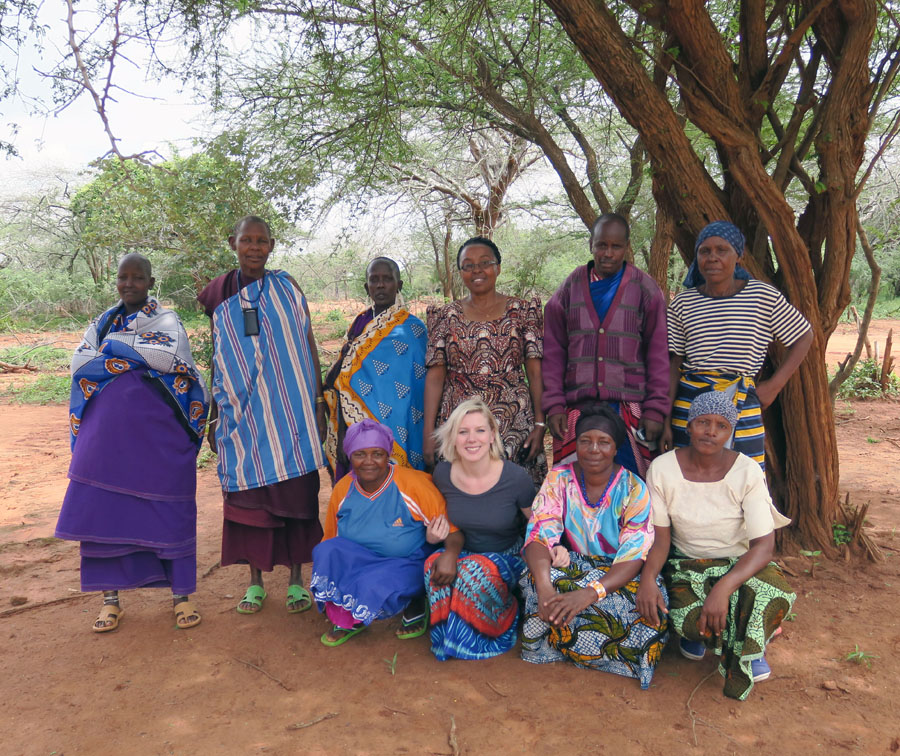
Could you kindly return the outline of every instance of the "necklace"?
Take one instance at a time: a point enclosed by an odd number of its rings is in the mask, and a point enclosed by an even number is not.
[[[614,464],[611,473],[603,492],[597,501],[594,504],[589,497],[587,491],[583,468],[580,475],[580,484],[583,497],[588,506],[592,508],[598,508],[602,503],[606,497],[615,477],[615,466]]]

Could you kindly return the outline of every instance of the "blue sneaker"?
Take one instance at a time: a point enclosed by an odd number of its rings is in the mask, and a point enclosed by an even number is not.
[[[771,674],[771,670],[764,656],[762,658],[751,660],[751,666],[752,678],[754,682],[760,682],[768,679]]]
[[[680,638],[679,643],[679,649],[681,654],[686,658],[694,661],[698,661],[703,659],[707,648],[703,642],[695,641],[691,641],[684,638]]]

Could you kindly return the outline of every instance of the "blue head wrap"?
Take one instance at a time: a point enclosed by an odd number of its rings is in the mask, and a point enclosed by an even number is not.
[[[732,399],[723,391],[711,390],[701,394],[694,399],[690,406],[687,420],[688,424],[698,417],[704,415],[718,415],[726,419],[734,429],[738,420],[738,411]]]
[[[695,245],[695,257],[682,284],[686,287],[696,287],[706,282],[699,271],[696,260],[697,251],[702,243],[707,239],[714,236],[722,238],[734,248],[739,258],[743,256],[745,245],[745,239],[741,231],[733,224],[727,221],[715,221],[703,228],[697,238]],[[748,281],[752,276],[739,264],[735,267],[734,278]]]

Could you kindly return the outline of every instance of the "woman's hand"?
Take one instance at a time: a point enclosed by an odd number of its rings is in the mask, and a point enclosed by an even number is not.
[[[549,416],[547,420],[548,426],[553,437],[560,441],[564,440],[568,425],[567,413],[557,413]]]
[[[551,565],[556,568],[563,569],[569,566],[570,562],[569,550],[564,545],[559,544],[550,549],[551,561]]]
[[[423,440],[423,454],[426,470],[433,470],[435,463],[435,441],[431,434],[426,434]]]
[[[432,568],[431,582],[437,586],[449,585],[454,581],[457,574],[457,560],[454,555],[445,550],[434,561]]]
[[[636,609],[647,621],[655,626],[660,623],[660,613],[664,615],[668,615],[668,609],[663,598],[658,586],[655,581],[645,581],[641,580],[636,596]]]
[[[523,448],[529,449],[525,460],[530,463],[540,452],[543,448],[543,443],[546,427],[536,425],[523,443]]]
[[[450,523],[444,515],[438,515],[429,522],[426,529],[426,541],[431,544],[436,544],[444,541],[450,533]]]
[[[670,420],[665,420],[663,425],[659,440],[659,444],[661,451],[666,452],[674,449],[674,435]]]
[[[755,388],[757,396],[759,400],[762,409],[767,409],[775,400],[781,388],[772,384],[771,380],[765,380],[757,384]]]
[[[550,623],[559,627],[567,625],[580,613],[597,601],[598,594],[593,588],[584,588],[566,593],[557,593],[547,601],[548,614]]]
[[[320,442],[324,443],[327,433],[327,424],[326,403],[317,400],[315,409],[316,421]]]
[[[719,590],[723,587],[720,583],[713,587],[704,603],[698,622],[698,630],[701,637],[707,637],[712,634],[718,636],[725,630],[728,611],[730,595],[727,590]]]

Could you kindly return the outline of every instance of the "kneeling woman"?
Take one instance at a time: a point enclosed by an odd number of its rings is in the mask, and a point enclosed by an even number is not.
[[[626,430],[622,419],[604,403],[583,410],[575,426],[576,462],[555,467],[549,474],[535,500],[524,551],[529,570],[520,581],[526,604],[521,658],[531,663],[548,663],[567,659],[582,667],[596,669],[638,679],[642,688],[648,688],[666,638],[666,619],[643,620],[634,607],[642,563],[653,542],[650,495],[642,480],[613,462],[618,446],[626,442]],[[658,590],[664,595],[663,579],[657,578]]]
[[[765,659],[765,648],[796,599],[778,566],[771,561],[774,548],[774,530],[791,522],[773,507],[762,470],[753,459],[725,447],[739,418],[733,402],[725,393],[713,390],[696,397],[689,408],[687,427],[691,445],[664,454],[651,464],[646,478],[652,494],[656,539],[643,569],[637,604],[644,617],[655,621],[658,611],[666,612],[665,601],[653,582],[663,571],[669,591],[669,620],[680,639],[680,652],[689,659],[701,660],[708,648],[721,657],[719,669],[725,678],[724,695],[744,700],[755,682],[769,678],[770,670]],[[670,544],[674,544],[674,556],[669,560]]]
[[[320,638],[326,646],[339,646],[377,619],[388,618],[404,610],[402,626],[396,635],[402,639],[421,636],[428,630],[423,577],[424,562],[431,550],[426,544],[440,543],[454,530],[447,521],[444,500],[425,473],[391,464],[388,458],[394,445],[391,429],[370,419],[365,419],[347,429],[344,440],[344,450],[351,463],[351,472],[334,485],[328,509],[322,542],[313,549],[312,593],[320,611],[324,609],[334,628]]]
[[[512,593],[525,566],[520,554],[524,524],[530,517],[535,490],[531,475],[513,462],[505,460],[498,422],[482,399],[474,398],[460,403],[437,433],[439,454],[445,459],[434,469],[434,483],[446,499],[448,518],[461,531],[447,536],[444,550],[429,556],[425,566],[432,627],[431,632],[432,651],[438,660],[490,658],[510,650],[516,642],[518,623],[518,603]]]

